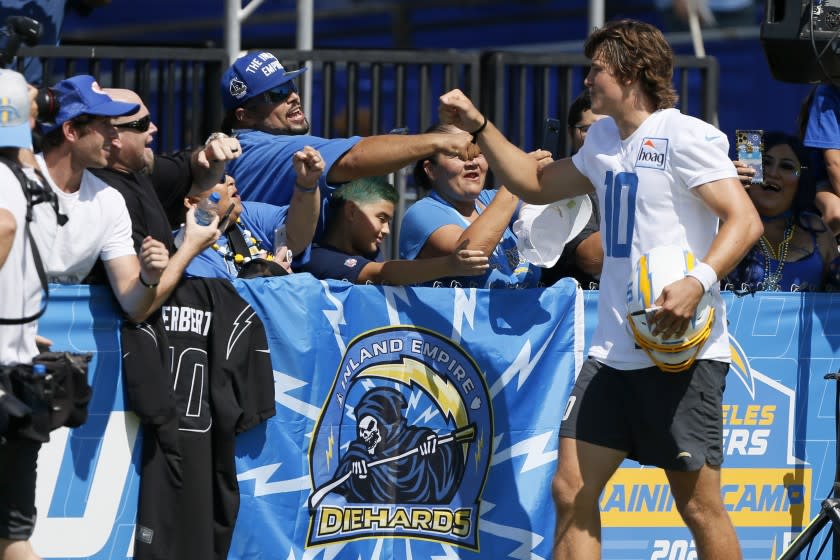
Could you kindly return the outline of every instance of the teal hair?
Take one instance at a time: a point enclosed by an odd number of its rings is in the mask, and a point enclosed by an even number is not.
[[[387,201],[395,204],[399,201],[399,196],[395,188],[380,177],[367,177],[354,180],[344,184],[337,189],[332,195],[330,201],[330,206],[335,209],[342,208],[345,202],[350,201],[358,205]]]

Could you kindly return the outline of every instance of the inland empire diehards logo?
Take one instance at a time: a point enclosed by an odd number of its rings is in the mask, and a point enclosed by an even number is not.
[[[364,538],[398,537],[440,541],[478,551],[479,502],[489,467],[493,429],[491,403],[484,377],[472,358],[450,340],[434,332],[406,326],[378,329],[352,340],[344,355],[314,431],[309,456],[313,493],[309,496],[310,522],[307,546]]]

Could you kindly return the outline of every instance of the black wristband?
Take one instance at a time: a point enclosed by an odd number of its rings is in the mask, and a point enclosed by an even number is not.
[[[483,119],[483,123],[481,125],[478,129],[471,133],[472,139],[471,138],[471,143],[475,144],[477,141],[477,136],[486,128],[488,121],[486,117],[487,116],[482,115]]]
[[[145,281],[142,276],[142,272],[138,274],[138,275],[140,283],[145,287],[149,289],[152,289],[157,287],[159,283],[150,284]]]

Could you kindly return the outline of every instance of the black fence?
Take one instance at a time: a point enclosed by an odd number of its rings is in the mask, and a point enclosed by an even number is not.
[[[534,149],[540,142],[545,117],[564,118],[569,105],[582,88],[589,61],[584,56],[556,53],[371,50],[323,50],[315,51],[273,50],[274,54],[289,68],[310,64],[312,86],[310,106],[305,108],[312,125],[312,133],[325,137],[378,134],[405,127],[411,133],[421,132],[437,121],[437,97],[456,86],[466,92],[513,142],[525,149]],[[220,79],[228,63],[223,49],[70,46],[52,47],[21,48],[21,55],[39,56],[44,64],[44,84],[52,84],[67,76],[82,73],[93,74],[102,86],[134,89],[145,100],[160,130],[155,148],[164,153],[201,143],[221,123]],[[680,95],[682,111],[715,123],[717,111],[719,70],[715,58],[676,57],[675,84]]]
[[[513,143],[528,151],[540,147],[545,119],[549,117],[559,118],[565,124],[569,106],[584,88],[583,82],[589,67],[589,60],[583,55],[554,53],[508,52],[497,52],[486,55],[482,68],[483,110]],[[714,124],[717,120],[719,69],[716,59],[676,56],[674,82],[679,96],[679,106],[682,111]],[[567,136],[561,134],[561,148],[558,153],[569,155],[570,149]]]

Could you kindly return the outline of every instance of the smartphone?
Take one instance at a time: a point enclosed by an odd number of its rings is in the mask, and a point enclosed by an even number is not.
[[[235,205],[232,203],[225,212],[220,218],[218,225],[219,231],[223,232],[227,229],[229,217],[233,210]]]
[[[751,181],[752,184],[759,184],[763,182],[763,153],[764,149],[763,138],[763,130],[736,130],[736,148],[738,161],[746,164],[755,170],[755,174]]]
[[[543,131],[543,138],[541,148],[551,152],[553,160],[559,159],[559,154],[561,143],[561,135],[564,131],[562,122],[556,118],[546,118]]]

